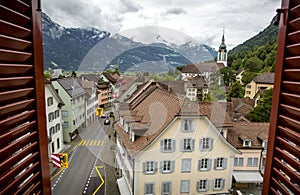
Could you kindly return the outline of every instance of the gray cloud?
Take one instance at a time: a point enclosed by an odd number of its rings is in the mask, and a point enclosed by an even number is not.
[[[184,9],[180,7],[171,7],[173,8],[169,8],[166,10],[166,14],[169,15],[173,14],[174,15],[187,14],[188,12]]]

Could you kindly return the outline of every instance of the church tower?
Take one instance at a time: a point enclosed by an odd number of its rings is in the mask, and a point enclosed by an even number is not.
[[[217,63],[223,63],[226,68],[227,66],[227,51],[225,43],[224,33],[224,29],[223,28],[223,33],[221,45],[220,44],[217,56]]]

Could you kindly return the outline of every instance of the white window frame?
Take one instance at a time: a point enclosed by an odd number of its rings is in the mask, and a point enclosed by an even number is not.
[[[250,167],[258,167],[258,166],[259,162],[258,164],[259,158],[257,157],[249,157],[247,160],[247,166]]]
[[[155,191],[155,183],[148,183],[150,182],[144,184],[144,194],[147,195],[154,195]]]
[[[213,190],[223,190],[224,189],[225,179],[221,178],[215,178],[213,181]]]
[[[219,157],[215,159],[215,170],[222,170],[226,169],[227,163],[227,158],[221,157]]]
[[[199,160],[198,163],[198,170],[201,171],[207,171],[211,169],[211,162],[212,160],[208,158],[203,158]]]
[[[199,147],[200,151],[209,151],[213,149],[213,140],[215,140],[211,137],[202,137],[204,138],[200,138],[200,145]]]
[[[234,160],[234,166],[243,166],[244,162],[244,158],[242,157],[235,157]]]
[[[52,106],[54,104],[53,97],[48,97],[47,100],[47,106]]]
[[[165,153],[174,152],[175,150],[175,140],[171,139],[165,139],[161,140],[161,152]]]
[[[153,161],[147,161],[143,163],[143,170],[144,174],[155,174],[157,170],[157,162]]]
[[[197,182],[197,191],[200,192],[204,192],[209,190],[209,183],[210,183],[208,179],[202,179],[198,181]]]
[[[252,140],[248,139],[247,139],[243,141],[243,147],[251,147],[252,143]]]
[[[189,133],[193,132],[193,120],[191,119],[184,119],[183,117],[182,122],[182,126],[181,131],[187,133]]]
[[[161,194],[164,195],[170,195],[172,191],[172,182],[170,181],[164,181],[163,183],[162,181],[161,188]]]
[[[161,169],[161,173],[165,174],[168,173],[172,173],[174,172],[175,162],[176,161],[167,160],[163,160],[165,161],[161,161],[160,167]]]
[[[190,152],[194,150],[195,140],[191,138],[183,138],[185,139],[181,140],[181,151],[184,152]]]

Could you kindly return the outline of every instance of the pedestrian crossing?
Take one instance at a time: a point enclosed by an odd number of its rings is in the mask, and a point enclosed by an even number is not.
[[[103,146],[105,143],[105,141],[103,140],[82,140],[76,145],[81,146]]]

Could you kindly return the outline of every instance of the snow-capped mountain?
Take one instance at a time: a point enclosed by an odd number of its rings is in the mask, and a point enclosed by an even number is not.
[[[168,71],[169,68],[175,68],[176,66],[185,65],[191,63],[197,63],[213,59],[216,55],[216,51],[208,46],[194,43],[193,41],[185,42],[184,38],[172,39],[166,39],[166,36],[157,34],[150,43],[140,42],[129,35],[119,34],[112,35],[108,32],[102,31],[92,28],[85,29],[77,28],[66,28],[52,21],[50,17],[43,13],[42,18],[43,43],[44,51],[44,63],[45,69],[61,68],[65,70],[74,70],[98,72],[103,70],[113,65],[117,65],[120,71],[124,71],[128,70],[133,71],[145,71],[152,72],[158,70]]]

